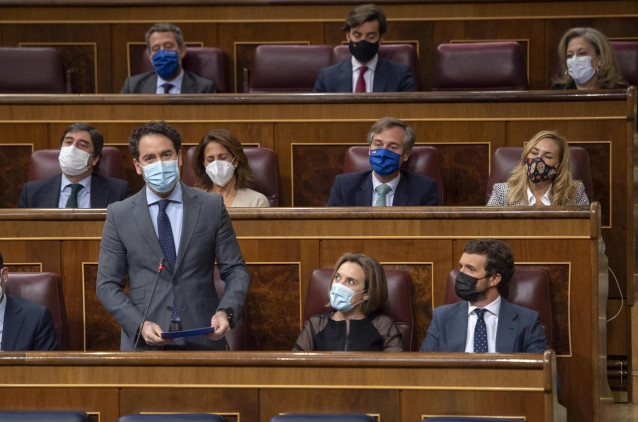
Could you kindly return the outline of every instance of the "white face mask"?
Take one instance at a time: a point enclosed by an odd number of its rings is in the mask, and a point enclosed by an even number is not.
[[[72,176],[80,175],[81,174],[88,170],[88,162],[90,154],[72,145],[70,146],[64,146],[60,148],[59,161],[60,167],[63,173]]]
[[[570,75],[575,82],[580,85],[584,84],[590,80],[595,74],[596,70],[592,68],[591,64],[592,56],[575,56],[567,60],[568,71]]]
[[[206,172],[209,177],[213,183],[219,186],[225,186],[233,177],[235,168],[232,163],[224,160],[215,160],[206,166]]]

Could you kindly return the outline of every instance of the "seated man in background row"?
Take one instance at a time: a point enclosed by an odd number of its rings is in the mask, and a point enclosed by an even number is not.
[[[0,334],[1,342],[0,351],[24,351],[35,350],[46,351],[58,349],[58,341],[51,313],[48,308],[40,304],[29,301],[20,297],[6,294],[6,286],[8,278],[8,268],[4,266],[2,254],[0,252],[0,287],[1,291],[0,304]]]
[[[45,179],[28,182],[24,185],[20,195],[18,208],[106,208],[110,203],[122,200],[131,195],[131,189],[128,182],[124,180],[94,174],[100,160],[104,141],[102,135],[93,127],[86,123],[75,123],[66,128],[60,142],[59,162],[62,173]]]
[[[538,312],[508,302],[500,295],[505,293],[514,272],[514,257],[507,243],[493,239],[477,239],[466,242],[459,264],[459,271],[455,283],[456,294],[464,301],[438,307],[434,309],[432,321],[420,349],[423,352],[509,353],[542,353],[549,348],[540,320]]]
[[[194,93],[216,93],[216,88],[214,82],[182,69],[182,61],[186,53],[186,48],[181,29],[175,25],[168,23],[156,23],[144,34],[148,51],[148,58],[152,63],[155,71],[132,76],[127,78],[121,91],[122,94],[171,94]]]
[[[386,18],[382,10],[377,5],[370,4],[359,6],[352,10],[346,19],[344,29],[352,58],[326,68],[321,69],[313,90],[315,92],[393,92],[416,91],[416,85],[409,66],[388,60],[378,54],[379,45],[386,31]]]
[[[439,205],[438,187],[435,180],[400,168],[403,163],[408,159],[416,138],[414,130],[401,120],[390,117],[384,117],[375,123],[371,128],[368,134],[367,141],[369,145],[369,159],[372,170],[361,172],[343,174],[336,176],[327,206],[430,206]]]

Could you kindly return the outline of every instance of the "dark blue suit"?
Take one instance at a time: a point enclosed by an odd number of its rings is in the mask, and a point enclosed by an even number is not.
[[[499,313],[495,348],[497,353],[542,353],[549,348],[544,332],[541,325],[538,312],[508,302],[502,297]],[[434,309],[432,321],[420,349],[423,352],[465,352],[468,323],[468,312],[469,302],[463,301],[454,304],[444,305]]]
[[[120,93],[125,94],[155,94],[157,86],[157,75],[155,71],[152,71],[141,74],[128,77],[123,86]],[[182,81],[181,94],[198,93],[216,93],[216,87],[214,82],[184,70],[184,76]]]
[[[58,208],[62,174],[58,175],[45,179],[28,182],[24,185],[20,195],[18,208]],[[90,202],[91,208],[105,208],[111,203],[122,200],[131,195],[130,185],[124,180],[93,174],[91,181],[91,193]]]
[[[373,92],[395,92],[416,91],[416,85],[409,66],[383,58],[380,55],[375,69],[373,83]],[[353,70],[351,58],[340,63],[321,69],[312,92],[353,92],[352,79]]]
[[[58,350],[58,341],[51,313],[45,306],[32,302],[17,296],[5,295],[6,304],[1,347],[2,351],[54,350]]]
[[[342,174],[337,176],[332,187],[331,194],[327,206],[371,206],[373,195],[371,170],[363,172]],[[400,170],[401,177],[394,194],[393,202],[393,206],[434,206],[439,204],[438,188],[435,180],[428,177],[416,174],[404,169]]]

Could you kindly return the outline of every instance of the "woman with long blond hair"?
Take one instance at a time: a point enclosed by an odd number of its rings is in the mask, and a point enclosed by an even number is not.
[[[575,205],[584,206],[589,204],[583,183],[577,180],[573,180],[571,172],[571,159],[566,139],[556,131],[541,131],[536,134],[525,146],[521,155],[521,162],[510,174],[506,183],[495,183],[491,195],[487,206],[564,205]]]

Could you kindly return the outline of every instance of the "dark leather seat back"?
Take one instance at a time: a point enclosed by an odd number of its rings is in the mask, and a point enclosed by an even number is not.
[[[486,203],[491,197],[494,184],[506,182],[511,172],[520,162],[520,158],[523,151],[523,147],[501,147],[496,150],[492,159],[486,194]],[[593,201],[593,184],[588,153],[583,147],[570,147],[571,165],[572,175],[573,179],[582,181],[587,195],[590,201]]]
[[[385,270],[388,288],[388,297],[381,312],[393,318],[401,334],[406,351],[413,351],[417,349],[415,330],[412,311],[411,290],[411,278],[408,272],[400,270]],[[304,321],[313,315],[326,312],[332,308],[324,306],[330,303],[329,293],[333,269],[315,269],[311,275],[308,286],[308,291],[303,315]]]
[[[638,41],[609,41],[616,53],[623,77],[631,85],[638,85]]]
[[[214,82],[218,93],[225,93],[229,92],[228,80],[225,60],[223,51],[221,49],[212,47],[187,47],[186,54],[183,59],[182,63],[183,69]],[[143,73],[155,70],[148,57],[148,50],[145,48],[138,72]]]
[[[253,189],[265,195],[268,199],[271,207],[278,207],[279,193],[279,173],[277,156],[275,152],[266,148],[248,147],[244,147],[244,152],[247,157],[249,165],[253,174]],[[189,186],[194,186],[196,179],[192,166],[196,147],[185,147],[182,154],[183,161],[181,178],[182,182]]]
[[[0,411],[0,422],[40,422],[44,421],[49,422],[90,422],[90,418],[85,412],[67,411]]]
[[[179,414],[175,413],[167,413],[165,414],[157,413],[151,414],[134,414],[122,416],[116,422],[226,422],[226,419],[220,415],[204,413],[200,414],[196,413]]]
[[[283,45],[261,45],[256,48],[255,54],[248,81],[246,92],[254,93],[263,92],[311,92],[321,69],[330,65],[331,61],[331,47],[327,45]]]
[[[270,422],[377,422],[377,418],[373,416],[362,414],[283,414],[275,416],[270,419]]]
[[[540,320],[548,342],[551,348],[555,349],[556,344],[555,337],[555,331],[552,318],[551,303],[551,295],[549,287],[549,276],[545,270],[534,268],[523,268],[517,267],[509,284],[506,300],[512,303],[537,311],[540,315]],[[458,273],[459,269],[454,269],[449,274],[447,279],[445,299],[444,304],[451,304],[463,300],[457,296],[455,290],[455,279]]]
[[[433,75],[432,88],[435,91],[512,90],[527,90],[527,81],[525,61],[519,45],[515,42],[488,42],[486,43],[463,43],[441,44],[437,49]]]
[[[66,74],[61,57],[54,48],[46,47],[0,47],[0,93],[70,93],[71,89],[66,80]]]
[[[30,157],[28,169],[28,175],[27,180],[30,181],[44,179],[61,173],[58,159],[60,151],[59,149],[41,149],[33,152]],[[98,165],[98,174],[105,176],[122,179],[126,179],[124,164],[119,149],[115,147],[104,146],[102,150],[102,156]]]
[[[56,330],[59,346],[59,350],[69,350],[69,331],[67,321],[66,309],[63,295],[61,279],[57,274],[48,272],[9,272],[6,294],[18,296],[33,302],[46,306],[51,312]]]
[[[416,50],[412,44],[381,44],[379,47],[379,55],[389,60],[403,64],[408,65],[410,68],[417,87],[417,92],[420,88],[420,78],[418,57]],[[351,54],[348,45],[343,45],[339,46],[334,46],[332,54],[332,64],[335,64],[351,58]]]
[[[248,318],[245,305],[242,310],[235,326],[225,336],[228,346],[227,350],[234,351],[244,351],[253,349],[253,339],[248,328]],[[220,274],[216,266],[214,272],[214,281],[217,294],[220,299],[223,295],[225,287],[225,282],[220,278]]]
[[[436,181],[439,194],[439,201],[440,205],[445,205],[445,195],[441,166],[441,155],[437,148],[430,146],[414,146],[410,154],[408,161],[402,167],[412,172],[429,177]],[[344,173],[351,173],[372,170],[369,161],[369,146],[353,146],[348,149],[345,156],[344,165]]]
[[[441,416],[437,417],[428,417],[424,418],[421,422],[523,422],[525,418],[517,418],[495,417],[476,417],[454,416]]]

